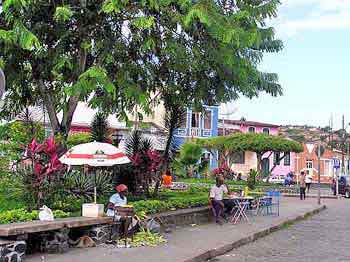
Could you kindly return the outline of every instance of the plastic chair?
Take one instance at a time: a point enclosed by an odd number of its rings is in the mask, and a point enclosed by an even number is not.
[[[278,217],[280,213],[280,206],[281,192],[279,191],[269,191],[268,193],[267,191],[267,196],[271,198],[270,199],[266,201],[267,214],[270,215],[276,214]],[[276,213],[273,213],[273,208],[276,208]]]

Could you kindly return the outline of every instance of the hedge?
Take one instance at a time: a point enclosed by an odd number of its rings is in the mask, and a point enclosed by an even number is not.
[[[12,210],[0,212],[0,224],[6,224],[20,222],[25,222],[29,221],[38,220],[39,215],[39,211],[35,210],[30,212],[25,210],[26,209],[15,209],[13,210]],[[69,217],[71,213],[64,212],[60,210],[54,210],[53,213],[55,218],[62,218]]]

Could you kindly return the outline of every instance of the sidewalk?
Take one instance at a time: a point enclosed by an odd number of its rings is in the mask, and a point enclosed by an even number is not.
[[[126,262],[149,261],[162,262],[189,261],[197,261],[192,258],[200,256],[210,251],[215,253],[214,249],[218,248],[219,253],[223,247],[232,247],[233,243],[240,241],[252,240],[252,236],[259,236],[265,233],[271,229],[276,230],[278,225],[294,219],[307,213],[312,212],[319,208],[315,199],[309,199],[302,201],[292,198],[286,198],[282,200],[280,212],[280,217],[263,216],[253,217],[249,224],[244,223],[236,225],[228,224],[221,226],[214,224],[209,224],[198,226],[180,228],[169,234],[165,235],[168,240],[167,244],[154,248],[144,248],[122,249],[107,247],[100,247],[88,249],[73,249],[65,254],[35,255],[27,258],[26,261],[31,262],[37,262],[41,261],[50,262],[68,261],[81,262],[93,262],[102,260],[105,262],[117,262],[121,261]],[[338,200],[323,200],[321,204],[327,204]]]

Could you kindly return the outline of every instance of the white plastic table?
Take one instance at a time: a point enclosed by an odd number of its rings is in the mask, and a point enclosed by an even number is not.
[[[247,196],[249,197],[237,197],[229,198],[234,201],[235,201],[237,209],[235,212],[235,213],[231,220],[231,223],[236,224],[237,224],[239,220],[244,220],[247,222],[249,222],[248,215],[247,217],[246,211],[249,206],[250,201],[255,200],[253,199],[255,198]]]

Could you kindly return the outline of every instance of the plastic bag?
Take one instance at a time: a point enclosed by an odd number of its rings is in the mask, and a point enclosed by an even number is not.
[[[161,229],[161,225],[153,218],[146,221],[145,225],[146,229],[153,233],[160,233]]]
[[[54,220],[54,216],[52,210],[46,206],[45,205],[41,208],[40,209],[39,216],[39,220],[42,221],[52,221]]]

